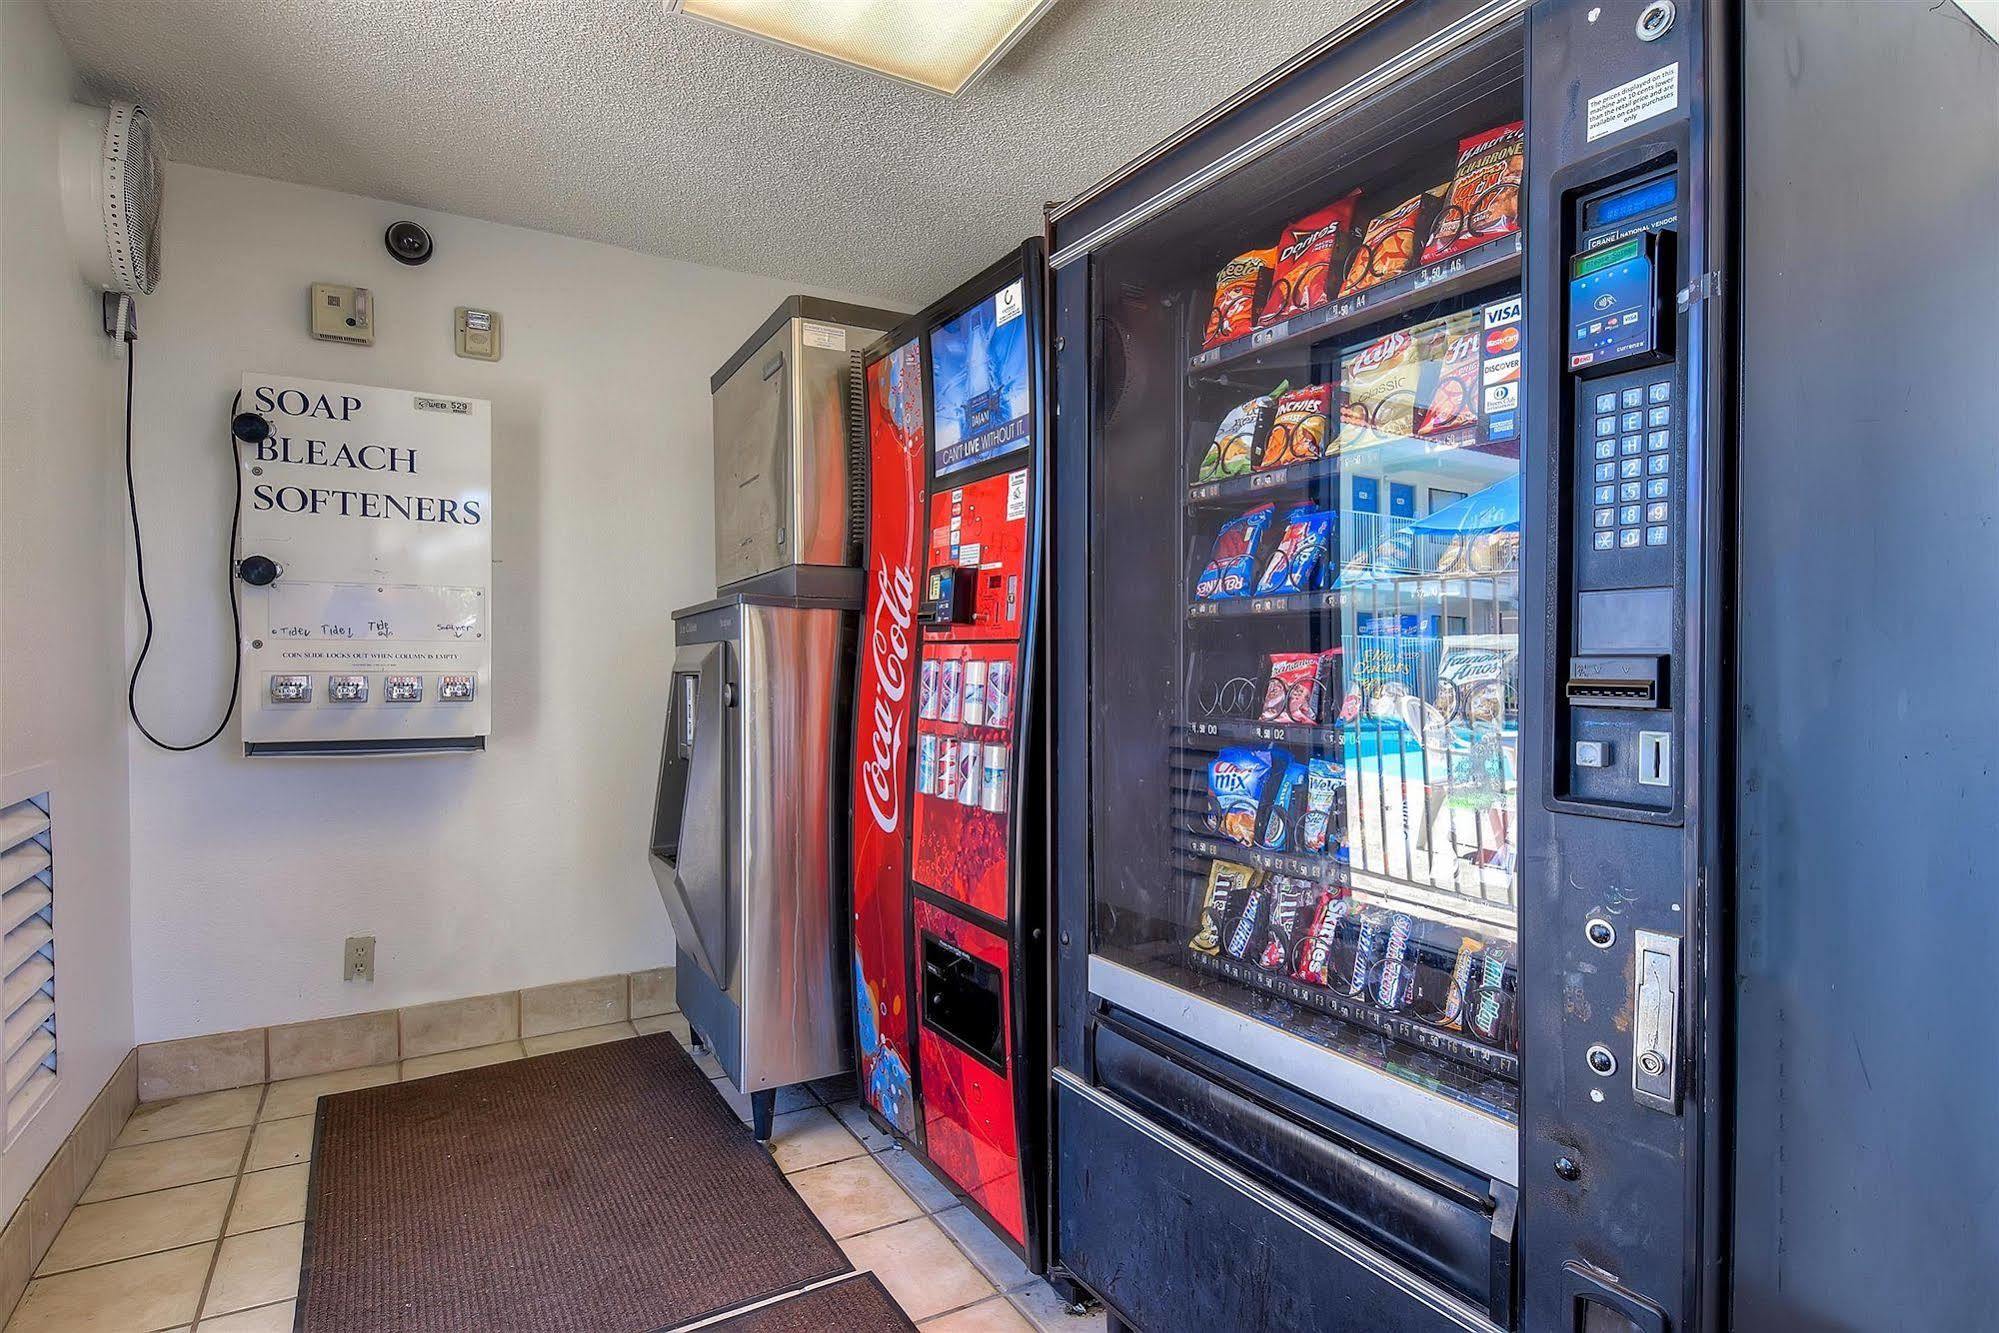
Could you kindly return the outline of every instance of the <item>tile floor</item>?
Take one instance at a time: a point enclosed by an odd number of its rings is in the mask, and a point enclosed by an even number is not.
[[[665,1016],[139,1106],[56,1239],[4,1331],[13,1333],[287,1333],[292,1328],[316,1099],[326,1094],[662,1031],[690,1040],[684,1018]],[[871,1270],[927,1333],[1095,1333],[1102,1316],[1074,1316],[936,1180],[871,1126],[843,1078],[781,1093],[771,1149],[778,1164],[859,1269]],[[748,1100],[720,1081],[716,1088],[747,1122]],[[721,1076],[711,1057],[699,1056],[704,1071]]]

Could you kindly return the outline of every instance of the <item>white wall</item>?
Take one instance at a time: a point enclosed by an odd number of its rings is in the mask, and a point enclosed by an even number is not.
[[[709,376],[792,288],[767,280],[372,200],[175,164],[168,180],[163,288],[140,308],[138,474],[157,637],[139,700],[155,733],[185,739],[206,733],[226,697],[232,655],[222,572],[230,490],[225,414],[245,369],[484,397],[494,402],[495,722],[485,755],[395,759],[242,759],[235,724],[212,748],[179,756],[130,740],[137,1039],[146,1041],[385,1007],[653,966],[671,961],[671,932],[645,859],[670,651],[670,609],[713,595]],[[305,335],[307,285],[314,280],[373,288],[379,329],[372,349],[314,342]],[[490,366],[452,354],[453,306],[491,306],[504,316],[504,360]],[[437,257],[415,270],[391,261],[379,238],[394,219],[413,216],[434,234]],[[342,939],[363,932],[378,936],[377,981],[365,987],[340,981]]]
[[[121,358],[101,330],[98,297],[83,286],[67,249],[57,188],[57,117],[71,102],[73,72],[40,3],[0,3],[0,775],[47,766],[55,796],[60,1050],[57,1091],[15,1143],[0,1153],[0,1216],[7,1216],[132,1045],[125,737],[121,704],[123,505],[117,414],[122,397]]]

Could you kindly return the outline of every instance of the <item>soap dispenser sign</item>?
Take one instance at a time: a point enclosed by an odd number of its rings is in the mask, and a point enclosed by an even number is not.
[[[246,373],[238,410],[262,416],[271,426],[265,439],[240,434],[236,449],[242,480],[237,594],[241,598],[245,753],[253,755],[439,752],[483,749],[492,712],[490,405],[482,399]]]

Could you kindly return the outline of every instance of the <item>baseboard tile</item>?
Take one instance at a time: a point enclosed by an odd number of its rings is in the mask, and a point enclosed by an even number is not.
[[[371,1012],[144,1044],[136,1049],[136,1099],[150,1102],[278,1080],[305,1073],[324,1073],[379,1064],[389,1060],[425,1058],[527,1037],[541,1037],[676,1011],[673,968],[653,969]]]
[[[138,1052],[130,1052],[93,1100],[0,1231],[0,1324],[10,1315],[75,1204],[103,1162],[111,1146],[138,1103]]]

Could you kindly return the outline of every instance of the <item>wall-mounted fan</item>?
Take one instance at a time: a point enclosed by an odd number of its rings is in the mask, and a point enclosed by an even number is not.
[[[85,281],[104,291],[131,296],[150,295],[160,276],[160,225],[163,184],[162,161],[152,121],[143,109],[129,102],[116,102],[107,110],[84,106],[72,107],[63,126],[60,150],[60,176],[64,215],[74,256]]]

